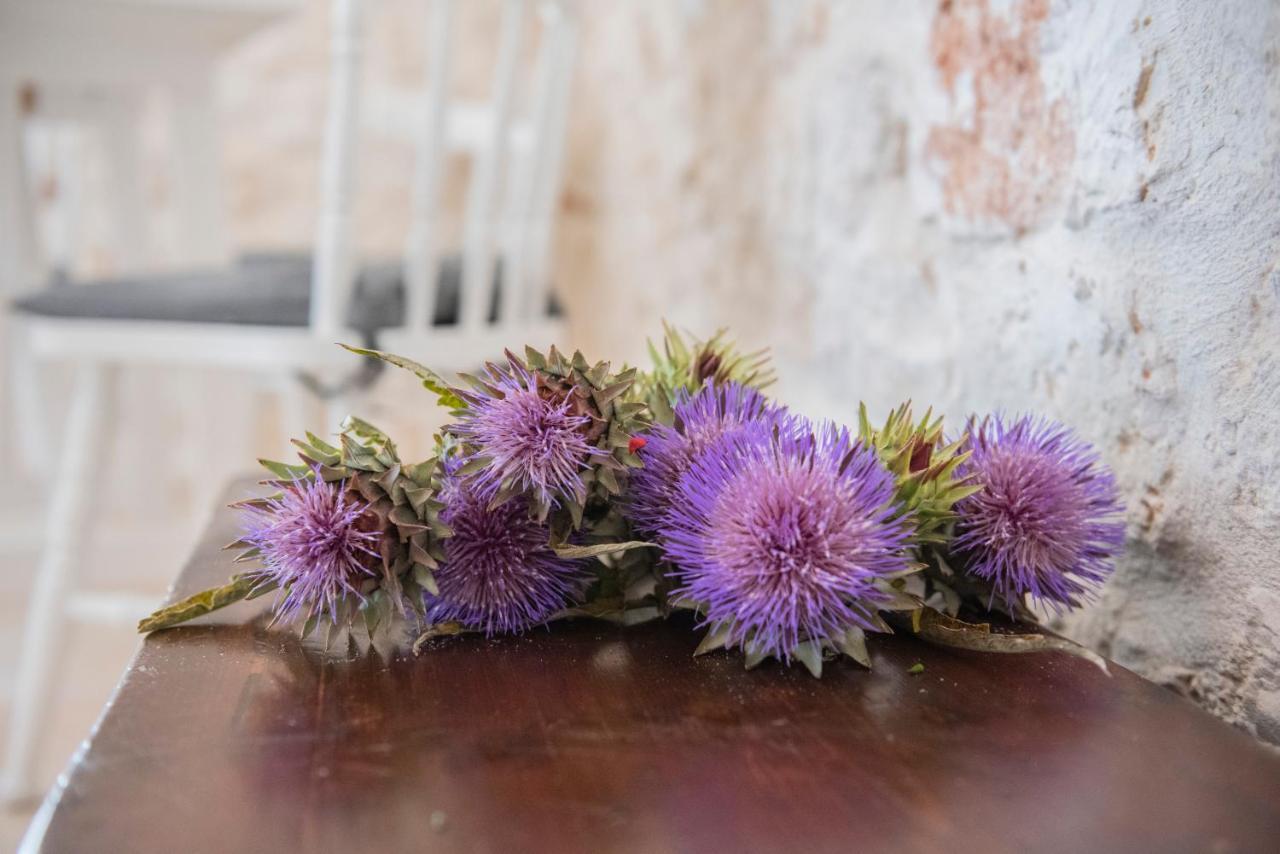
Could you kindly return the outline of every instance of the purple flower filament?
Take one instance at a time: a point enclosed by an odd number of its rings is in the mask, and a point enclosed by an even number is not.
[[[722,437],[694,461],[679,483],[678,496],[667,517],[666,557],[678,566],[680,585],[675,594],[698,602],[707,623],[729,626],[728,646],[742,646],[786,660],[801,641],[836,639],[852,627],[873,629],[873,612],[888,599],[875,582],[909,569],[907,547],[912,525],[894,501],[894,479],[880,462],[875,450],[853,442],[847,430],[827,426],[786,431],[758,423]]]
[[[476,449],[469,459],[485,459],[488,465],[474,476],[475,486],[490,498],[506,487],[530,494],[547,506],[558,506],[560,497],[568,497],[580,503],[586,499],[582,472],[593,458],[607,453],[591,445],[586,437],[592,421],[590,414],[575,414],[570,396],[559,400],[539,389],[537,375],[512,359],[509,370],[490,365],[486,381],[498,393],[494,395],[471,391],[462,392],[469,409],[450,430]]]
[[[991,583],[993,601],[998,596],[1009,608],[1021,603],[1026,594],[1055,610],[1077,606],[1112,573],[1114,559],[1125,540],[1114,476],[1101,462],[1093,447],[1077,438],[1062,425],[1025,416],[1008,423],[997,416],[971,425],[968,444],[973,453],[962,470],[984,489],[958,502],[956,535],[951,548],[965,559],[968,572]]]
[[[364,578],[377,575],[380,533],[362,528],[362,520],[370,506],[345,490],[345,481],[327,483],[318,476],[297,480],[264,506],[249,505],[250,516],[243,540],[260,550],[262,568],[256,573],[260,584],[273,583],[286,592],[276,608],[276,619],[290,622],[303,615],[325,614],[336,623],[338,601],[347,595],[360,596],[357,584]]]
[[[432,623],[456,621],[490,635],[519,632],[541,623],[570,604],[582,592],[586,578],[578,561],[558,558],[549,546],[549,528],[531,519],[525,501],[516,499],[493,509],[468,479],[448,473],[440,496],[447,506],[440,516],[454,531],[444,542],[445,559],[434,573],[440,595],[427,597],[428,618]]]
[[[781,423],[785,410],[768,402],[758,391],[733,382],[717,386],[709,382],[693,395],[682,393],[674,408],[676,417],[675,426],[658,425],[645,434],[646,443],[641,454],[644,467],[632,473],[625,509],[637,532],[645,536],[660,538],[665,517],[676,499],[679,481],[696,457],[725,434],[755,422]]]

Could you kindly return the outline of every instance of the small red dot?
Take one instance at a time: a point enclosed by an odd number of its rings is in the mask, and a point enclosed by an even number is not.
[[[628,446],[629,453],[634,454],[647,444],[647,439],[637,436],[630,439]]]

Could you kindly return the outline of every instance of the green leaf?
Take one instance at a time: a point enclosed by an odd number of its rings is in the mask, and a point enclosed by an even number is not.
[[[459,477],[464,477],[482,471],[491,465],[491,458],[484,456],[477,456],[458,467],[454,473]]]
[[[841,651],[861,665],[867,668],[872,667],[866,645],[865,633],[862,629],[855,626],[848,629],[845,634],[837,639],[837,644]]]
[[[653,411],[655,421],[660,424],[670,426],[674,424],[675,414],[670,402],[671,392],[664,386],[660,386],[657,393],[653,395],[650,404]]]
[[[345,349],[355,354],[379,359],[395,366],[413,372],[422,382],[424,387],[436,395],[439,404],[453,410],[466,409],[466,404],[454,391],[445,380],[432,370],[411,359],[377,350],[355,347],[344,344],[339,344]]]
[[[386,433],[369,422],[353,415],[348,415],[343,419],[340,429],[342,433],[359,439],[367,450],[373,445],[385,445],[390,443],[390,438]]]
[[[255,590],[256,582],[252,576],[241,574],[233,577],[229,583],[223,586],[206,590],[158,610],[138,623],[138,632],[144,634],[178,625],[247,598]]]
[[[307,465],[318,465],[329,467],[338,465],[340,461],[340,452],[336,449],[329,448],[328,450],[292,438],[291,443],[298,449],[299,455]],[[308,432],[308,436],[313,435]]]
[[[311,469],[304,465],[291,465],[267,459],[259,459],[258,462],[271,473],[282,480],[292,481],[304,478],[311,474]]]
[[[412,575],[415,582],[421,587],[433,595],[439,596],[439,589],[433,574],[428,567],[420,563],[416,563],[413,568]]]
[[[525,347],[526,361],[529,367],[535,370],[545,370],[547,367],[547,358],[527,344]]]
[[[573,529],[577,530],[581,528],[583,520],[584,508],[582,504],[572,499],[567,499],[565,503],[570,515],[571,524]],[[538,521],[544,521],[545,516]]]
[[[639,548],[657,548],[656,544],[640,541],[627,541],[629,542],[606,543],[587,546],[555,546],[551,548],[558,557],[570,559],[582,559],[620,553]]]
[[[725,623],[714,627],[708,631],[693,654],[695,657],[723,648],[729,639],[732,623]]]
[[[639,608],[628,608],[623,610],[622,617],[622,624],[626,626],[633,626],[642,624],[660,618],[662,615],[657,607],[648,606]]]
[[[813,640],[800,643],[792,649],[792,655],[803,664],[816,679],[821,677],[823,664],[821,646]]]
[[[632,386],[634,381],[632,376],[628,376],[601,390],[594,392],[592,396],[597,406],[602,412],[606,411],[608,405],[627,391]]]
[[[244,599],[246,601],[251,601],[276,590],[279,585],[274,582],[264,582],[254,587]]]
[[[339,449],[329,444],[308,430],[305,434],[308,442],[311,446],[327,455],[337,457],[340,453]]]
[[[378,589],[370,594],[361,605],[359,609],[363,616],[368,634],[371,638],[382,620],[383,613],[381,605],[385,595],[384,590]]]
[[[612,470],[606,467],[600,467],[598,470],[598,481],[607,491],[611,495],[617,495],[621,490],[616,476]]]

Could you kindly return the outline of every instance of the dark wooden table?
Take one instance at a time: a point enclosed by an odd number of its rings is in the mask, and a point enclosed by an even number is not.
[[[768,665],[745,673],[738,657],[722,653],[691,659],[697,638],[680,625],[652,624],[625,630],[585,621],[504,640],[451,639],[423,652],[327,659],[286,633],[266,630],[256,602],[147,638],[99,726],[29,831],[30,848],[55,852],[370,851],[726,852],[731,851],[1280,851],[1280,756],[1172,694],[1114,665],[1110,678],[1084,661],[1055,653],[1018,657],[948,651],[897,636],[872,641],[873,672],[834,663],[819,682],[801,670]],[[233,538],[236,520],[221,511],[175,586],[176,597],[221,581],[231,568],[219,546]]]

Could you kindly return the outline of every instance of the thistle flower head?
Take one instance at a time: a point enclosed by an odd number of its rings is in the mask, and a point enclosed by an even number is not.
[[[674,593],[698,602],[708,623],[729,626],[728,646],[743,645],[788,661],[798,642],[839,639],[851,628],[873,629],[873,611],[888,599],[875,582],[910,568],[907,549],[912,523],[893,502],[894,478],[882,465],[874,448],[853,442],[847,430],[828,425],[781,431],[758,421],[721,437],[703,452],[679,481],[676,498],[667,517],[666,557],[677,565],[680,586]]]
[[[659,536],[666,515],[676,498],[679,481],[691,464],[704,450],[726,434],[753,423],[781,424],[785,417],[785,409],[770,403],[759,391],[737,383],[727,383],[719,386],[708,383],[695,393],[681,392],[674,408],[675,422],[673,426],[658,425],[644,435],[645,442],[641,455],[645,466],[633,473],[625,510],[638,533],[653,537]]]
[[[561,496],[583,503],[586,489],[582,474],[595,458],[608,454],[592,444],[593,417],[575,406],[575,399],[539,384],[538,375],[513,358],[507,367],[490,365],[481,391],[460,392],[468,407],[450,431],[476,450],[467,460],[484,460],[487,464],[473,476],[473,488],[486,495],[529,493],[545,506],[559,506]]]
[[[443,544],[445,558],[433,573],[440,593],[427,597],[428,619],[432,622],[456,621],[490,635],[519,632],[540,623],[572,602],[585,586],[586,577],[578,561],[559,558],[549,547],[549,528],[530,518],[525,500],[518,498],[491,508],[489,500],[469,478],[458,476],[459,463],[447,463],[440,498],[446,505],[440,517],[454,532]]]
[[[961,500],[955,507],[958,516],[952,549],[966,559],[968,572],[990,583],[993,598],[1000,597],[1010,608],[1023,602],[1025,593],[1057,610],[1075,606],[1111,574],[1113,560],[1123,544],[1124,530],[1114,477],[1092,448],[1060,424],[1025,416],[1007,423],[998,415],[970,425],[967,443],[972,455],[960,470],[983,489]]]
[[[262,567],[258,572],[262,584],[273,583],[286,592],[276,608],[277,619],[289,622],[302,615],[325,614],[336,623],[338,602],[345,594],[359,596],[358,584],[365,578],[378,575],[380,533],[371,529],[367,514],[369,505],[345,489],[345,481],[326,482],[318,476],[297,479],[283,490],[281,496],[247,506],[249,517],[243,541],[259,551]]]

